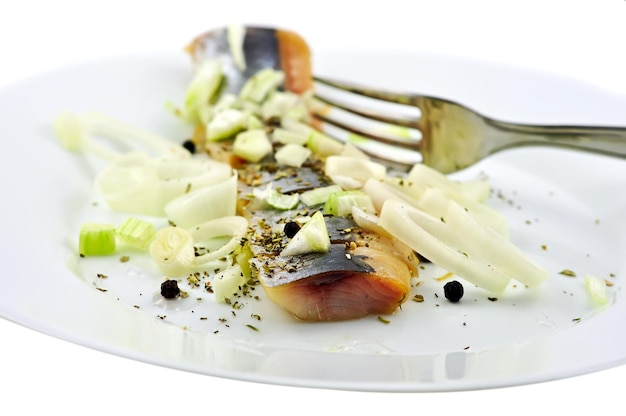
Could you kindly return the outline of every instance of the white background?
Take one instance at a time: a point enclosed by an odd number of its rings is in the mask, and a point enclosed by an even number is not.
[[[88,1],[0,1],[0,88],[39,73],[87,59],[137,52],[178,50],[197,33],[232,22],[275,24],[301,32],[313,48],[371,47],[446,53],[508,63],[565,74],[626,94],[626,0],[549,1],[492,1],[482,0],[398,1],[394,0],[349,2],[319,0],[315,2],[275,1]],[[577,377],[527,386],[472,392],[413,394],[363,393],[274,386],[214,378],[162,368],[87,349],[0,319],[0,414],[12,414],[193,414],[265,412],[280,414],[361,414],[421,414],[432,412],[483,414],[501,413],[522,414],[531,411],[588,412],[613,414],[621,412],[626,366]],[[10,138],[2,137],[2,143],[9,143]]]

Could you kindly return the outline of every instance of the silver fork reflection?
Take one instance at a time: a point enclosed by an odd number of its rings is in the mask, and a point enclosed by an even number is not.
[[[528,125],[505,122],[486,117],[461,104],[435,97],[391,91],[322,77],[315,77],[316,83],[327,87],[325,91],[316,90],[317,105],[313,106],[317,128],[330,127],[349,134],[330,134],[344,141],[352,141],[376,158],[393,164],[407,167],[417,163],[423,163],[445,173],[453,172],[467,167],[501,150],[521,146],[544,145],[560,146],[619,157],[626,157],[626,127],[565,126],[557,125]],[[346,97],[350,94],[420,110],[417,115],[406,116],[395,110],[373,109],[349,98],[343,100],[334,95],[332,90],[337,90]],[[342,118],[341,113],[353,116]]]

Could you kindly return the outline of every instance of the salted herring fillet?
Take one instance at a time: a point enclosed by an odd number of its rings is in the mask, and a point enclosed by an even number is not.
[[[361,229],[349,218],[329,216],[324,217],[331,242],[330,250],[325,253],[310,253],[294,256],[281,256],[280,252],[289,240],[283,231],[284,223],[309,217],[321,207],[306,207],[301,204],[295,210],[279,211],[262,207],[256,210],[254,202],[246,197],[250,192],[243,191],[241,197],[241,211],[249,219],[251,227],[247,242],[253,255],[250,261],[254,277],[258,278],[269,298],[297,318],[304,321],[336,321],[361,318],[370,315],[394,313],[409,297],[411,278],[417,276],[418,260],[413,250],[396,240]],[[285,169],[272,173],[257,170],[254,175],[257,186],[262,188],[271,182],[285,192],[301,192],[325,184],[325,179],[314,169],[305,167],[297,169]],[[239,172],[243,182],[250,174]],[[247,166],[248,172],[255,166]]]

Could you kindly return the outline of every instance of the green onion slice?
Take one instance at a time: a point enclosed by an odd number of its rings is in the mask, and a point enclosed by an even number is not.
[[[114,253],[116,249],[116,230],[114,225],[101,223],[86,223],[81,226],[79,237],[79,254],[82,256],[91,256],[108,255]]]
[[[130,217],[117,227],[117,236],[120,241],[129,245],[146,251],[156,233],[156,228],[151,222],[135,217]]]

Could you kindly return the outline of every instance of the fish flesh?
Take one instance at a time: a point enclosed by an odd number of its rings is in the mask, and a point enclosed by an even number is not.
[[[270,173],[257,166],[247,166],[246,171],[239,174],[242,179],[241,212],[250,220],[250,231],[247,242],[252,253],[250,262],[253,276],[258,279],[270,299],[298,319],[305,321],[337,321],[361,318],[369,315],[392,314],[408,299],[412,278],[418,275],[418,258],[413,250],[393,238],[362,229],[350,218],[324,215],[331,244],[327,253],[310,253],[293,256],[281,256],[280,252],[290,240],[283,229],[286,223],[310,216],[323,207],[307,207],[301,204],[293,210],[279,211],[263,207],[254,209],[254,201],[247,197],[251,194],[248,187],[250,170],[255,170],[254,181],[257,187],[264,187],[271,182],[285,193],[299,193],[328,183],[318,169],[307,167],[296,169],[280,170]]]
[[[283,29],[251,26],[243,27],[242,52],[245,57],[245,67],[243,71],[234,63],[232,53],[232,46],[229,42],[228,27],[220,28],[205,32],[197,36],[187,45],[185,49],[195,63],[198,64],[208,59],[216,59],[220,61],[224,69],[228,89],[233,92],[238,92],[246,81],[258,71],[263,68],[271,68],[285,72],[285,89],[300,94],[312,89],[313,85],[312,69],[310,63],[311,50],[305,40],[298,34],[292,31]]]
[[[198,125],[195,137],[197,142],[212,158],[229,163],[238,171],[239,185],[238,212],[249,220],[250,228],[245,245],[249,248],[251,276],[258,280],[272,301],[301,321],[337,321],[361,318],[370,315],[394,313],[409,297],[412,278],[418,275],[418,257],[412,249],[393,238],[360,228],[351,218],[323,215],[330,240],[330,248],[325,252],[287,256],[280,254],[291,238],[283,230],[288,222],[304,222],[316,212],[324,210],[322,206],[305,206],[301,201],[294,209],[282,210],[268,208],[255,196],[270,185],[284,195],[299,194],[309,190],[330,185],[332,181],[324,174],[323,157],[313,156],[300,167],[280,167],[269,157],[257,163],[247,163],[233,155],[232,141],[226,140],[213,143],[203,142],[204,128]],[[227,88],[232,92],[239,91],[242,85],[259,70],[271,67],[285,73],[284,89],[300,95],[313,89],[313,82],[309,47],[298,34],[286,30],[248,26],[243,28],[241,52],[245,58],[245,69],[235,62],[228,28],[215,29],[198,36],[185,48],[197,65],[207,59],[221,60],[224,70]],[[266,127],[269,132],[274,128],[271,124]]]

